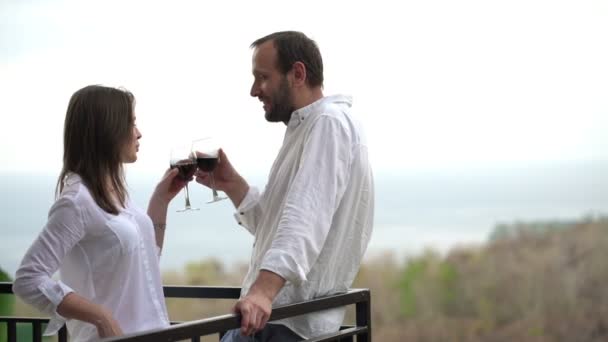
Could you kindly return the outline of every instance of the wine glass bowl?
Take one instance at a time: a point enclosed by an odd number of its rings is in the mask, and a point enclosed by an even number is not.
[[[170,166],[173,168],[177,168],[179,172],[178,175],[183,181],[187,181],[191,180],[195,173],[197,168],[197,164],[195,163],[193,159],[188,159],[184,160],[180,160]]]
[[[214,155],[207,154],[200,152],[196,152],[196,159],[197,165],[199,170],[210,173],[213,172],[216,167],[218,163],[218,157],[217,153]]]
[[[192,154],[195,156],[197,165],[199,170],[209,173],[210,179],[210,186],[212,190],[213,199],[206,203],[213,203],[227,198],[225,197],[219,196],[216,189],[214,176],[214,172],[219,162],[219,151],[220,147],[217,141],[210,137],[194,140],[192,144]]]

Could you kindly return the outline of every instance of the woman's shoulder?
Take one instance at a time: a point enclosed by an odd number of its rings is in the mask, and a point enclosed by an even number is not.
[[[57,198],[57,202],[72,202],[76,206],[80,208],[85,208],[94,203],[93,197],[81,178],[78,174],[73,173],[69,173],[63,180],[63,187],[60,194]]]
[[[76,219],[87,227],[95,226],[95,222],[104,222],[108,214],[104,214],[103,210],[98,206],[88,188],[80,176],[70,172],[63,180],[63,187],[61,191],[49,212],[49,217],[53,215],[58,215],[61,217],[68,217]]]

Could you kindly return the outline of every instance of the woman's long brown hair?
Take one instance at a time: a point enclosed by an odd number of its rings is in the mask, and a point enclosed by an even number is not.
[[[96,85],[91,85],[77,91],[72,95],[67,110],[64,127],[64,144],[63,167],[58,179],[56,193],[60,194],[63,189],[65,176],[71,172],[78,174],[89,190],[96,203],[105,211],[115,215],[119,213],[119,206],[124,208],[127,196],[127,190],[121,156],[122,150],[132,136],[134,121],[133,117],[134,105],[134,95],[126,90]]]

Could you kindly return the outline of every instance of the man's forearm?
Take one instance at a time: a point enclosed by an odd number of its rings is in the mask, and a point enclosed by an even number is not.
[[[253,295],[260,294],[267,298],[272,302],[278,293],[283,287],[286,281],[283,277],[273,272],[265,270],[261,270],[257,278],[249,290],[248,295]]]
[[[230,188],[224,189],[224,191],[228,196],[232,202],[236,209],[238,208],[244,198],[249,190],[249,186],[247,182],[241,177],[239,177]]]
[[[271,316],[273,300],[286,282],[284,278],[273,272],[265,270],[261,270],[258,276],[247,294],[237,302],[234,308],[234,313],[241,313],[241,333],[248,336],[262,329],[266,324]]]

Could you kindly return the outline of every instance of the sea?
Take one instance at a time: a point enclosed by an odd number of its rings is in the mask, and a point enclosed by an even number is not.
[[[608,161],[579,161],[581,162],[527,163],[512,165],[482,164],[379,172],[375,172],[375,209],[374,230],[364,261],[373,258],[390,256],[401,262],[430,249],[443,254],[454,248],[465,246],[478,246],[484,244],[497,224],[560,220],[570,221],[590,216],[608,214]],[[178,194],[169,207],[168,223],[161,265],[162,271],[180,271],[187,263],[214,258],[228,267],[248,262],[254,238],[233,219],[234,208],[229,200],[208,204],[212,196],[211,190],[191,182],[190,195],[192,204],[201,210],[189,212],[177,212],[184,204],[184,193]],[[49,209],[53,202],[56,176],[48,173],[2,172],[0,178],[0,268],[13,275],[27,249],[45,225]],[[137,204],[145,208],[156,181],[153,177],[128,174],[127,178],[131,195]],[[250,184],[263,189],[266,180],[263,175],[249,180]]]

